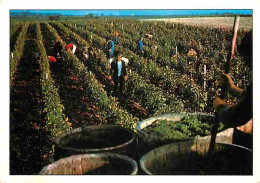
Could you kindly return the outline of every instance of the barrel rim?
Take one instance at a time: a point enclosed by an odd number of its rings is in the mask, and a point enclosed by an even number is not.
[[[68,157],[63,158],[53,162],[51,164],[47,165],[41,169],[41,171],[37,174],[42,175],[47,175],[43,173],[45,172],[49,172],[47,171],[53,166],[57,164],[57,162],[62,161],[64,161],[71,158],[76,157],[74,158],[81,157],[110,157],[114,157],[122,159],[127,161],[130,162],[133,168],[133,169],[130,175],[136,175],[138,172],[138,167],[137,162],[133,159],[125,155],[120,154],[116,153],[112,153],[106,152],[104,153],[100,153],[84,154],[72,155]]]
[[[127,128],[122,127],[118,125],[92,125],[90,126],[86,126],[73,129],[66,133],[64,133],[60,135],[56,138],[54,142],[56,147],[63,149],[63,150],[67,150],[76,152],[85,153],[93,153],[102,151],[107,152],[105,151],[117,150],[122,148],[132,143],[135,139],[136,138],[134,132]],[[116,129],[115,128],[121,129],[126,131],[130,134],[132,135],[130,140],[122,144],[115,146],[103,148],[95,149],[79,149],[68,147],[63,146],[59,144],[60,140],[66,136],[82,131],[83,129],[90,128],[97,128],[99,129],[106,128],[108,127],[112,129]]]
[[[145,161],[147,155],[159,149],[164,147],[173,145],[174,144],[183,143],[192,142],[196,142],[200,141],[209,142],[209,140],[204,140],[195,139],[191,140],[183,142],[177,142],[164,145],[156,148],[152,150],[151,150],[142,156],[139,161],[140,166],[143,171],[149,175],[155,175],[153,174],[148,170],[147,169],[145,166],[144,160]],[[236,147],[238,147],[245,150],[253,153],[254,152],[250,149],[243,146],[242,146],[235,144],[223,143],[217,142],[214,144],[220,144]]]

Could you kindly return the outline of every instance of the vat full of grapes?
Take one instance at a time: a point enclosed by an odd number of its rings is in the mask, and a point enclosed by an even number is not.
[[[191,140],[196,138],[197,139],[201,138],[210,139],[210,134],[212,125],[215,120],[215,116],[213,115],[201,113],[174,113],[172,114],[168,114],[149,118],[139,122],[136,128],[137,132],[139,149],[139,154],[143,154],[153,149],[161,146],[167,144],[171,143]],[[230,140],[231,133],[221,136],[221,140],[218,136],[216,141],[225,141],[225,143],[231,143],[231,138]],[[223,130],[220,125],[219,131]]]

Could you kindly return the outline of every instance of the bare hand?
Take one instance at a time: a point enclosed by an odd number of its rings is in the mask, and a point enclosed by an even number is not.
[[[216,97],[213,104],[214,109],[216,110],[218,106],[222,104],[226,105],[226,101],[221,99],[220,97]]]
[[[218,84],[219,82],[220,86],[224,86],[228,88],[226,89],[228,89],[232,88],[234,84],[232,79],[229,75],[222,72],[218,79]]]
[[[125,82],[127,80],[127,76],[125,76],[124,78]]]
[[[110,76],[108,76],[108,78],[110,81],[112,77]]]

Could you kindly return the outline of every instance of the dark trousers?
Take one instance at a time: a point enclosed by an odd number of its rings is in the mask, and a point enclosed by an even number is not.
[[[115,77],[113,78],[114,82],[114,93],[117,94],[122,94],[122,93],[124,89],[124,83],[125,85],[124,77],[122,76],[118,76],[120,77]],[[117,91],[118,89],[119,87],[119,91]]]
[[[233,142],[231,143],[235,144],[240,145],[247,148],[252,149],[253,149],[253,135],[248,133],[243,132],[235,128],[234,129],[233,138]]]
[[[114,57],[114,53],[112,51],[112,53],[108,51],[108,58],[113,58]]]
[[[144,57],[144,53],[140,50],[138,50],[138,55],[142,57]]]

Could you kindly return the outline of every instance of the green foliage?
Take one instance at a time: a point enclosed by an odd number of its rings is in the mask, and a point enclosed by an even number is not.
[[[154,136],[155,135],[159,137],[160,139],[165,140],[172,140],[185,139],[199,135],[200,136],[205,136],[210,134],[210,125],[207,123],[203,123],[200,121],[195,117],[185,117],[179,121],[173,122],[175,121],[159,120],[155,121],[152,125],[145,128],[144,131],[145,132],[149,134]]]
[[[11,22],[10,27],[10,37],[12,37],[15,32],[22,26],[22,23],[20,22]]]
[[[17,39],[16,43],[14,48],[13,59],[11,59],[10,64],[11,62],[10,69],[10,80],[12,86],[13,77],[16,70],[16,68],[18,64],[19,60],[20,60],[23,53],[23,50],[25,42],[27,31],[29,24],[27,23],[25,23],[18,38]]]
[[[46,53],[45,48],[42,41],[42,36],[39,23],[36,24],[37,28],[37,41],[40,52],[41,81],[42,91],[44,98],[44,111],[46,114],[46,130],[50,131],[51,133],[51,138],[53,139],[59,135],[60,134],[65,132],[69,130],[69,122],[65,120],[66,116],[63,113],[64,106],[61,103],[59,96],[58,91],[52,78],[50,73],[50,69],[48,57]]]

